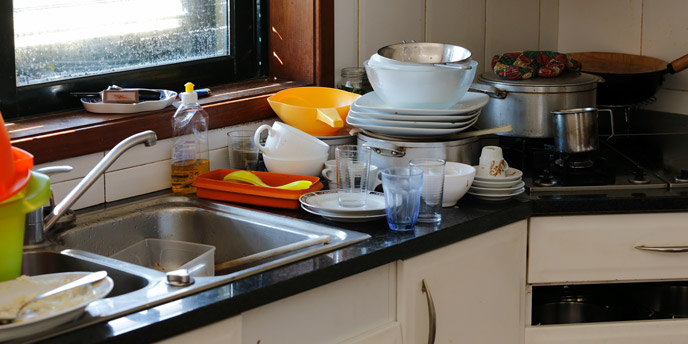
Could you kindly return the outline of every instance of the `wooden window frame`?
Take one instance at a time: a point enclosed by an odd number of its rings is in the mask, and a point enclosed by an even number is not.
[[[212,96],[199,101],[209,114],[211,129],[271,118],[275,116],[266,100],[270,95],[287,88],[311,85],[334,87],[334,0],[270,0],[269,5],[269,77],[261,79],[214,87]],[[5,123],[13,146],[26,150],[34,155],[34,163],[38,164],[108,150],[124,138],[145,130],[154,130],[159,139],[170,138],[172,133],[171,120],[175,108],[169,107],[163,110],[132,114],[92,114],[82,109]],[[310,14],[313,20],[307,20]]]

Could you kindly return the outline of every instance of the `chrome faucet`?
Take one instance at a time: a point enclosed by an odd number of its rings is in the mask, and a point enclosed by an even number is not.
[[[27,215],[27,221],[29,217],[35,220],[27,222],[25,232],[25,244],[30,245],[43,243],[43,234],[52,228],[65,213],[93,184],[105,171],[109,167],[125,152],[131,148],[141,143],[148,147],[156,144],[157,138],[155,132],[149,130],[130,136],[119,143],[102,158],[96,165],[68,194],[62,201],[53,207],[51,213],[43,217],[43,207]]]

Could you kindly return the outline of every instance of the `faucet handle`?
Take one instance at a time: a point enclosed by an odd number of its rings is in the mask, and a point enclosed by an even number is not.
[[[41,168],[36,170],[36,172],[44,174],[50,177],[55,174],[66,173],[73,171],[73,167],[68,165],[61,165],[59,166],[50,166]],[[51,212],[55,205],[54,196],[51,189],[51,196],[49,201],[50,205]]]

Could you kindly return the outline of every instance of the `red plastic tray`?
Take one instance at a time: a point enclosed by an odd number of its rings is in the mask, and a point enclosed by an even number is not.
[[[313,183],[309,189],[301,190],[291,190],[277,189],[232,182],[223,181],[224,176],[232,172],[237,171],[236,169],[217,169],[200,175],[193,184],[197,189],[197,197],[239,203],[279,208],[294,209],[300,209],[300,204],[299,199],[302,194],[317,191],[323,188],[323,184],[318,177],[285,174],[255,171],[251,171],[267,184],[276,186],[286,184],[298,180],[307,180]]]

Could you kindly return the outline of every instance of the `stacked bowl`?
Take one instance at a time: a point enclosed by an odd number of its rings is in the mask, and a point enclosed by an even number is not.
[[[324,163],[328,160],[330,145],[307,133],[283,123],[277,121],[271,126],[267,125],[263,125],[258,128],[254,134],[254,142],[263,155],[263,160],[268,172],[296,175],[311,176],[319,176],[323,168]],[[261,133],[266,130],[269,132],[264,146],[260,144]]]
[[[447,136],[468,129],[476,122],[482,108],[487,104],[489,97],[481,93],[467,92],[472,83],[478,66],[477,62],[470,59],[470,52],[462,47],[450,46],[463,52],[460,62],[444,61],[445,57],[425,54],[425,47],[437,47],[436,43],[407,43],[383,47],[363,64],[374,91],[366,94],[354,101],[350,107],[347,124],[375,133],[402,138]]]
[[[479,166],[475,166],[476,170],[476,175],[470,188],[467,193],[482,199],[494,201],[505,200],[515,196],[519,195],[525,191],[525,184],[522,179],[523,172],[515,168],[509,167],[507,161],[504,159],[502,149],[497,146],[484,146],[481,153]]]

